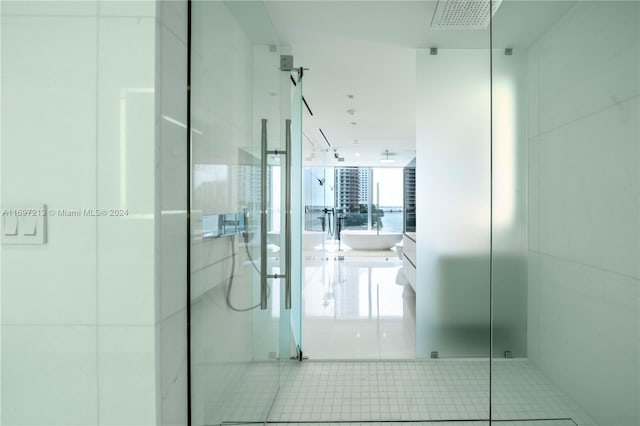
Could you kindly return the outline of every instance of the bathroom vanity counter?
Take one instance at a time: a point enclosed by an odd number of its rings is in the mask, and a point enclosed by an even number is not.
[[[414,242],[414,243],[416,242],[417,234],[416,232],[405,232],[403,235]]]
[[[402,253],[403,261],[403,270],[406,277],[414,291],[416,290],[416,267],[417,263],[416,258],[416,232],[405,232],[403,235],[403,255]]]

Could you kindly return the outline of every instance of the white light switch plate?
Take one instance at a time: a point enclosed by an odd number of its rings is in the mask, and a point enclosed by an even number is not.
[[[2,235],[11,236],[17,236],[18,228],[18,216],[2,216]]]
[[[47,240],[47,205],[41,205],[40,206],[20,207],[7,207],[3,206],[1,210],[2,218],[2,230],[0,237],[3,245],[14,244],[32,244],[39,245],[46,244]]]

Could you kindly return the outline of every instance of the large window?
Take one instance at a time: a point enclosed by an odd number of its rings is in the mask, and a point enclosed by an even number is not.
[[[314,231],[325,231],[331,239],[339,225],[343,229],[377,230],[391,232],[403,232],[403,168],[369,168],[363,167],[319,168],[305,168],[305,230]]]

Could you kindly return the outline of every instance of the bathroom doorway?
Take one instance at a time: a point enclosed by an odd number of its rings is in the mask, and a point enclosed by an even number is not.
[[[315,360],[360,360],[415,359],[415,291],[403,272],[402,238],[405,227],[404,169],[397,167],[381,167],[381,163],[356,166],[333,166],[331,161],[325,162],[317,158],[336,158],[316,153],[310,145],[305,157],[309,166],[305,167],[304,193],[303,266],[304,270],[302,328],[304,336],[306,357]],[[380,161],[392,161],[387,154]]]

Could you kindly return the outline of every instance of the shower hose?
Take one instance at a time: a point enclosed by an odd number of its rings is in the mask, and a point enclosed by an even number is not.
[[[235,242],[235,233],[230,239],[232,258],[231,274],[229,280],[226,293],[226,305],[232,310],[238,312],[245,312],[253,310],[259,307],[261,303],[245,308],[239,308],[233,305],[231,298],[232,289],[234,281],[236,261]],[[260,271],[254,261],[248,248],[248,234],[245,232],[243,233],[244,245],[247,255],[253,267],[259,275]],[[270,288],[267,286],[267,299],[270,295]]]

